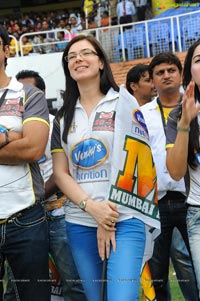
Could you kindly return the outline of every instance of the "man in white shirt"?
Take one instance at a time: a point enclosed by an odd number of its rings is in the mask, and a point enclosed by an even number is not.
[[[132,2],[128,0],[123,0],[117,4],[116,11],[118,19],[119,24],[124,24],[131,23],[137,20],[135,18],[136,14],[136,10],[134,5],[133,2]],[[126,29],[132,28],[130,27],[132,26],[128,27],[127,26],[123,28],[127,28]]]
[[[137,12],[137,17],[138,21],[142,21],[145,20],[145,14],[147,6],[147,0],[134,0]]]

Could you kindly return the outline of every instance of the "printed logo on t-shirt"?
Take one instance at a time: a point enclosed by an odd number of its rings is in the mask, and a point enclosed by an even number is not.
[[[12,99],[7,99],[5,102],[1,107],[0,115],[3,116],[7,115],[10,116],[16,116],[21,117],[24,111],[23,98],[24,97],[18,97],[20,98]]]
[[[97,112],[95,116],[92,130],[95,131],[114,131],[115,112],[116,111],[110,111],[112,112]]]
[[[142,112],[137,109],[132,112],[133,117],[133,121],[132,132],[137,135],[140,136],[142,136],[148,138],[148,130],[143,116]]]
[[[95,167],[101,164],[105,161],[108,156],[108,152],[106,147],[103,142],[99,140],[91,138],[90,138],[83,140],[72,147],[71,156],[73,164],[74,165],[80,168],[86,169],[90,169]]]

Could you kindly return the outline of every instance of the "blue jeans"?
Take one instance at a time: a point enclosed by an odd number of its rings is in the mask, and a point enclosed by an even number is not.
[[[200,208],[188,206],[187,219],[187,225],[189,240],[192,257],[195,272],[196,276],[199,294],[199,298],[200,296]]]
[[[66,233],[66,228],[64,215],[57,216],[53,216],[50,212],[47,212],[48,223],[49,227],[50,252],[54,260],[60,276],[61,278],[63,289],[63,296],[65,301],[86,301],[86,297],[75,265],[69,245]]]
[[[190,253],[186,222],[187,207],[183,199],[179,198],[175,199],[171,199],[171,198],[167,196],[158,202],[159,207],[161,226],[161,233],[155,241],[153,256],[149,262],[149,264],[156,294],[157,301],[167,301],[171,300],[171,299],[167,285],[168,284],[169,264],[170,254],[170,250],[172,238],[172,234],[175,227],[179,230],[181,234],[189,253]],[[195,284],[192,279],[191,285],[190,282],[191,268],[190,273],[186,270],[181,280],[188,282],[189,279],[189,285],[193,288],[195,299],[187,299],[192,301],[194,300],[198,300],[197,289]],[[181,264],[179,261],[179,269],[181,269]],[[190,257],[191,265],[192,267],[192,262]]]
[[[22,212],[22,215],[10,222],[0,225],[0,255],[3,254],[7,260],[11,268],[14,279],[13,282],[15,288],[16,298],[17,301],[50,301],[50,286],[48,262],[48,232],[47,223],[43,207],[39,202],[33,207]]]
[[[107,263],[106,292],[104,296],[106,301],[120,301],[125,300],[130,301],[134,301],[138,300],[138,293],[139,289],[141,268],[145,244],[145,227],[142,221],[135,219],[130,219],[116,223],[116,241],[117,247],[115,253],[111,248],[111,253]],[[103,264],[101,258],[99,257],[97,243],[97,228],[84,226],[79,225],[67,222],[66,225],[67,233],[74,258],[81,279],[88,299],[88,301],[100,301],[100,297],[102,278],[102,272]]]
[[[178,282],[185,300],[188,301],[199,301],[196,283],[196,279],[190,255],[189,254],[183,239],[179,231],[178,231],[176,227],[173,232],[172,239],[171,249],[170,253],[172,261]]]

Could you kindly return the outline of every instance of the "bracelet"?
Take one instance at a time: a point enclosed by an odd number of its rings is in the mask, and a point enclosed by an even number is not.
[[[9,142],[8,131],[4,131],[6,132],[2,132],[2,134],[5,134],[5,143],[0,146],[0,149],[7,145],[10,141]]]
[[[4,132],[5,134],[5,142],[4,146],[10,143],[8,135],[8,131]]]
[[[177,126],[177,131],[184,132],[190,132],[190,127],[185,128]]]

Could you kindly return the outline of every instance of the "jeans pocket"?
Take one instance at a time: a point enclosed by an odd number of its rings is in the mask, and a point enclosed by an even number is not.
[[[19,217],[14,220],[14,222],[16,226],[26,228],[36,226],[46,221],[46,217],[43,209],[40,205],[36,205],[36,206],[30,209],[29,209]]]
[[[16,226],[23,227],[31,227],[36,226],[44,222],[45,220],[46,222],[46,217],[44,216],[38,219],[35,219],[31,221],[32,220],[26,221],[22,220],[21,218],[17,218],[14,222]]]

